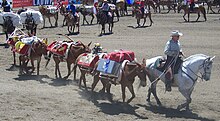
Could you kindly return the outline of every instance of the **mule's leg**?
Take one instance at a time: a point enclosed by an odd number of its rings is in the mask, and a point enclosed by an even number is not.
[[[14,66],[16,66],[16,56],[14,51],[13,50],[13,54]]]
[[[68,72],[67,76],[64,77],[64,79],[66,79],[70,76],[71,72],[71,63],[67,61],[67,66]]]
[[[125,89],[126,87],[122,84],[121,83],[122,96],[123,102],[125,102],[126,95],[125,94]]]
[[[52,28],[52,24],[50,18],[50,17],[48,17],[49,22]]]
[[[33,73],[35,70],[34,64],[34,60],[32,58],[31,61],[31,65],[32,69],[31,73]]]
[[[144,27],[144,26],[146,22],[146,18],[145,16],[144,21],[142,26]]]
[[[89,22],[87,20],[85,15],[83,15],[83,17],[87,24],[89,24]]]
[[[92,20],[91,18],[91,23],[90,23],[91,25],[94,19],[94,14],[91,14]]]
[[[91,91],[94,91],[94,89],[98,82],[100,78],[99,75],[99,73],[96,73],[93,78],[93,82],[91,87],[92,87]],[[104,86],[103,85],[103,87],[104,87]]]
[[[43,28],[45,28],[45,16],[43,16]]]
[[[37,61],[37,75],[39,75],[40,66],[41,58],[40,56],[39,59]]]
[[[78,31],[78,34],[80,30],[79,29],[79,23],[76,24],[76,25],[78,29],[77,33]]]
[[[137,22],[138,26],[136,27],[140,27],[140,19],[137,19]]]
[[[129,91],[131,92],[132,96],[127,102],[128,103],[130,103],[135,97],[134,88],[133,90],[133,86],[134,85],[130,84],[128,86]]]
[[[81,83],[83,79],[83,81],[84,85],[86,90],[87,90],[86,83],[86,77],[85,79],[86,72],[84,70],[80,70],[81,72],[79,83],[79,88],[81,88]]]
[[[58,25],[58,11],[57,13],[54,17],[55,21],[55,27],[59,26]]]
[[[190,13],[190,12],[188,12],[188,21],[189,23]]]
[[[200,12],[198,12],[198,16],[196,20],[197,22],[200,17]]]
[[[74,80],[76,80],[76,74],[77,64],[75,64],[73,68],[74,76]]]
[[[148,13],[148,15],[150,22],[150,26],[152,26],[153,21],[151,17],[151,13]]]
[[[22,75],[23,73],[23,69],[22,58],[23,57],[19,56],[19,68],[20,66],[19,70],[19,74]]]
[[[185,17],[186,16],[186,12],[184,12],[183,18],[185,22],[187,21]]]

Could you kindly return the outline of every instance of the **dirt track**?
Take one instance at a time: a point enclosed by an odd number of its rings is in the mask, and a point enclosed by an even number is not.
[[[99,42],[109,52],[118,49],[133,50],[139,62],[143,58],[150,58],[159,55],[163,55],[164,46],[168,39],[171,31],[175,29],[179,30],[185,35],[181,37],[181,42],[183,50],[188,57],[193,54],[202,53],[211,56],[216,56],[212,72],[211,80],[207,82],[199,80],[195,87],[192,96],[192,102],[190,106],[192,112],[177,111],[176,107],[185,100],[176,87],[171,93],[164,93],[164,84],[160,82],[157,89],[158,95],[162,103],[163,107],[158,107],[153,97],[150,105],[146,101],[148,87],[137,89],[137,81],[135,85],[136,98],[128,105],[122,103],[121,92],[120,85],[112,86],[112,91],[114,103],[110,103],[106,98],[106,95],[98,92],[102,87],[100,83],[95,89],[96,94],[92,95],[89,88],[89,92],[78,88],[77,81],[73,81],[73,76],[71,75],[68,80],[59,79],[55,79],[54,70],[54,61],[50,62],[47,69],[44,68],[46,60],[42,60],[40,72],[40,76],[31,75],[27,76],[18,76],[18,68],[12,68],[13,59],[10,49],[0,48],[0,87],[0,121],[9,120],[9,121],[20,120],[33,120],[40,121],[55,120],[59,121],[76,120],[93,120],[97,121],[110,120],[156,120],[160,121],[169,120],[220,120],[220,91],[219,87],[220,57],[220,43],[219,39],[220,25],[219,14],[207,14],[208,22],[203,22],[203,17],[200,18],[200,22],[193,22],[185,23],[182,18],[182,13],[176,14],[172,11],[168,14],[153,14],[152,17],[154,23],[152,27],[136,28],[136,20],[130,16],[122,17],[119,22],[115,23],[113,30],[113,34],[110,34],[99,37],[101,26],[97,25],[80,26],[80,34],[76,35],[69,35],[73,40],[80,40],[84,43],[94,42]],[[50,42],[58,38],[67,39],[56,34],[67,34],[67,27],[61,27],[62,19],[60,16],[59,21],[59,27],[55,28],[48,28],[40,29],[43,25],[39,25],[37,34],[39,38],[47,37]],[[60,66],[62,71],[63,76],[67,73],[66,64],[62,63]],[[87,77],[87,83],[90,88],[93,78],[89,74]],[[195,20],[197,15],[193,15],[190,20]],[[127,99],[131,96],[127,89]],[[4,41],[5,36],[1,35],[1,41]],[[79,77],[79,73],[77,73],[77,80]]]

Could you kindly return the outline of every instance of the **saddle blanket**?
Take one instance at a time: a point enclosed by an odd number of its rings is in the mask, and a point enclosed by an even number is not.
[[[27,55],[28,54],[30,49],[30,45],[28,45],[20,41],[18,41],[17,43],[16,41],[15,47],[13,51],[23,55]]]
[[[36,11],[32,9],[28,9],[27,11],[21,13],[20,15],[21,19],[21,23],[24,24],[26,19],[27,19],[27,13],[28,15],[32,14],[32,16],[35,22],[35,24],[38,24],[43,23],[43,18],[42,14],[38,11]]]
[[[20,26],[21,24],[21,19],[19,15],[15,13],[11,12],[4,12],[0,13],[0,24],[3,24],[4,22],[3,16],[4,17],[10,16],[13,23],[13,26]]]
[[[57,7],[52,6],[48,6],[47,9],[48,13],[54,14],[54,13],[58,12]]]
[[[119,62],[119,63],[124,61],[125,60],[133,61],[135,57],[134,52],[130,51],[120,50],[120,51],[108,53],[105,57],[105,59],[108,59],[114,61]]]
[[[68,50],[71,45],[74,44],[72,45],[77,45],[78,42],[68,41],[56,41],[52,42],[49,46],[48,44],[47,50],[51,52],[60,56],[62,56],[67,57],[68,51],[70,50]]]
[[[89,68],[94,68],[95,65],[99,59],[99,56],[96,54],[88,53],[85,53],[81,54],[78,62],[76,63],[79,65]]]

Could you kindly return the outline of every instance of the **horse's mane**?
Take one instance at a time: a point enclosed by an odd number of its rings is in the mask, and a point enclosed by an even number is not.
[[[202,54],[196,54],[192,55],[188,57],[185,59],[184,60],[184,61],[188,61],[195,58],[201,57],[205,58],[205,59],[209,57],[209,56]]]

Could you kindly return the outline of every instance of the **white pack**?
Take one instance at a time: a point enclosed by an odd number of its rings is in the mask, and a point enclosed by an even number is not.
[[[13,27],[14,25],[16,27],[21,25],[21,19],[19,15],[15,13],[11,12],[4,12],[0,13],[0,24],[3,24],[4,20],[3,17],[9,16],[13,19],[11,19],[13,23]]]
[[[38,11],[32,10],[33,9],[29,9],[26,11],[21,13],[20,15],[21,19],[21,23],[24,24],[27,17],[27,14],[32,14],[34,20],[36,24],[44,23],[43,22],[43,18],[42,14]]]

